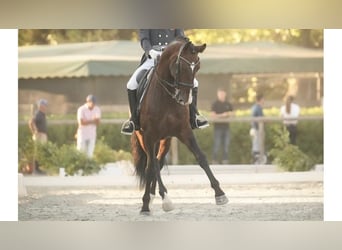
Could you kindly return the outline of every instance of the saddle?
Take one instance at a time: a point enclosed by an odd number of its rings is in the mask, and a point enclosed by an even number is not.
[[[139,115],[142,101],[143,101],[145,95],[147,90],[150,83],[151,77],[153,75],[154,67],[153,67],[148,70],[143,70],[139,72],[136,79],[138,83],[137,94],[138,105],[137,106],[137,115]]]

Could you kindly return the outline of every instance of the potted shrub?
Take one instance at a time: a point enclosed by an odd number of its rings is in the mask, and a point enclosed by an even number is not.
[[[34,170],[35,158],[35,145],[33,141],[29,139],[27,141],[18,148],[18,161],[19,159],[18,166],[18,172],[25,174],[32,174],[33,170]]]

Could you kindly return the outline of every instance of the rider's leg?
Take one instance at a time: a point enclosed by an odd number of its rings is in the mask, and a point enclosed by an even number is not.
[[[189,106],[190,116],[190,122],[191,126],[193,129],[198,128],[204,128],[208,126],[210,126],[209,125],[208,121],[203,117],[201,120],[201,117],[198,117],[199,113],[197,109],[197,99],[198,87],[198,83],[197,79],[194,79],[194,87],[192,90],[192,102]]]
[[[121,132],[121,133],[126,134],[132,134],[134,130],[138,130],[139,129],[137,113],[136,111],[137,107],[137,103],[136,90],[133,90],[127,89],[128,95],[129,104],[130,112],[131,116],[130,119],[125,122],[122,127]]]
[[[129,80],[127,84],[127,88],[129,105],[131,117],[123,125],[121,131],[121,133],[129,135],[133,133],[134,130],[138,130],[140,129],[138,117],[137,113],[137,109],[138,101],[136,95],[136,90],[138,87],[137,79],[136,79],[141,70],[147,69],[147,70],[151,68],[153,65],[154,61],[151,59],[146,59],[142,65],[138,67]]]

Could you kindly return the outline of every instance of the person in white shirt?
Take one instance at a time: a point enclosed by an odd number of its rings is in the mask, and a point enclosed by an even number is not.
[[[293,102],[295,97],[291,96],[287,96],[285,105],[281,106],[280,111],[280,116],[284,118],[283,123],[287,129],[289,133],[289,135],[290,143],[295,145],[296,144],[297,130],[297,126],[298,120],[294,118],[298,118],[300,114],[300,109],[299,105],[298,105]]]
[[[99,124],[101,116],[101,111],[99,107],[95,104],[97,99],[92,95],[88,95],[86,99],[86,103],[78,108],[77,113],[78,128],[77,133],[77,149],[87,154],[87,156],[91,158],[93,154],[95,148],[96,138],[96,129]]]

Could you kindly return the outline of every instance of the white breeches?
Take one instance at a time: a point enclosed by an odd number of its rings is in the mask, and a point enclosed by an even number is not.
[[[141,70],[148,70],[152,67],[154,66],[154,59],[150,58],[148,58],[142,65],[137,68],[127,83],[127,89],[131,90],[135,90],[138,88],[138,84],[136,79],[137,77],[137,76]],[[195,77],[194,82],[194,88],[197,87],[198,87],[198,81]]]

